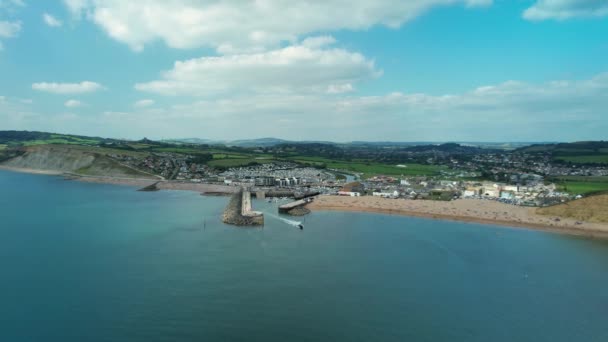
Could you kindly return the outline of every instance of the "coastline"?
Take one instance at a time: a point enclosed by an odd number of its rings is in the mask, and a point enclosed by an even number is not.
[[[323,195],[316,197],[314,201],[305,206],[312,211],[334,211],[374,213],[473,223],[544,231],[563,234],[596,238],[608,238],[608,223],[579,222],[573,219],[540,215],[536,213],[536,208],[520,207],[489,200],[463,199],[447,202],[423,200],[389,199],[369,196],[359,197],[350,197]],[[105,176],[86,176],[58,171],[8,167],[0,164],[0,170],[43,175],[62,176],[67,180],[72,180],[82,182],[118,185],[142,188],[157,182],[158,190],[170,190],[198,192],[202,194],[216,195],[220,194],[229,195],[240,191],[237,187],[214,184],[185,182],[181,181],[162,181],[146,178],[124,178]]]
[[[0,165],[0,170],[41,175],[61,176],[68,180],[90,183],[109,184],[115,185],[130,186],[136,188],[142,188],[157,182],[158,190],[172,190],[197,192],[203,194],[209,193],[213,195],[222,194],[232,194],[239,191],[239,187],[234,187],[216,184],[198,183],[161,180],[149,178],[126,178],[106,176],[86,176],[67,172],[48,170],[38,170],[32,169],[11,167]]]
[[[354,197],[320,196],[306,206],[313,211],[330,211],[359,212],[385,214],[453,221],[535,230],[595,238],[608,238],[608,224],[588,222],[579,222],[573,219],[561,218],[536,214],[536,208],[520,207],[487,200],[462,199],[449,202],[397,199],[387,199],[375,197]]]

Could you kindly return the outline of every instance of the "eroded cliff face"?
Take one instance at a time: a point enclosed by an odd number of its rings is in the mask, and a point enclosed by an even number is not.
[[[73,173],[88,176],[99,176],[133,178],[155,178],[154,176],[123,165],[102,154],[87,151],[80,148],[73,148],[69,146],[55,145],[29,146],[23,155],[5,161],[1,165],[13,168],[45,171],[61,173]]]

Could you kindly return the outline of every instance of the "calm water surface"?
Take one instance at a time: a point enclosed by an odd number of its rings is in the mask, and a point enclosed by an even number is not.
[[[181,192],[140,193],[128,187],[72,182],[53,177],[0,172],[0,341],[113,341],[550,341],[608,341],[608,244],[604,242],[525,230],[381,215],[342,213],[314,213],[306,218],[304,232],[269,214],[264,229],[239,229],[224,225],[218,221],[227,198],[203,197],[195,193]],[[274,213],[274,204],[255,202],[256,207]]]

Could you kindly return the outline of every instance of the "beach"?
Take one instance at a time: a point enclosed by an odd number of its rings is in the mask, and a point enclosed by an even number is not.
[[[0,170],[4,170],[16,172],[45,175],[61,176],[68,180],[90,183],[95,183],[120,185],[143,188],[156,183],[158,190],[177,190],[199,192],[202,194],[231,194],[239,191],[239,187],[218,184],[198,183],[183,181],[165,180],[146,178],[139,178],[92,176],[87,176],[59,171],[53,170],[40,170],[23,168],[9,167],[0,164]]]
[[[608,224],[579,221],[572,219],[541,215],[536,213],[537,208],[516,206],[490,200],[472,199],[461,199],[450,201],[413,200],[403,199],[393,199],[367,196],[359,197],[336,196],[322,195],[306,206],[313,211],[334,211],[367,212],[390,214],[448,220],[478,223],[543,230],[574,235],[608,238]]]
[[[316,196],[314,201],[305,206],[312,211],[338,211],[378,213],[477,223],[541,230],[574,235],[603,238],[608,238],[608,224],[589,222],[548,215],[541,215],[536,212],[538,208],[517,206],[511,205],[490,200],[472,199],[459,199],[451,201],[414,200],[404,199],[393,199],[369,196],[355,197],[326,195]],[[171,190],[190,191],[213,195],[220,194],[231,194],[239,191],[238,187],[217,184],[197,183],[182,181],[172,181],[136,178],[105,177],[99,176],[85,176],[62,172],[17,168],[1,166],[0,169],[27,173],[63,176],[67,180],[72,180],[82,182],[121,185],[143,188],[155,183],[158,190]]]

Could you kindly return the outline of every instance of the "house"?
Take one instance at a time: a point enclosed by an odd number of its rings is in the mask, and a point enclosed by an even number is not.
[[[359,192],[340,191],[339,191],[338,194],[340,196],[344,196],[357,197],[361,196],[361,193]]]
[[[381,197],[388,198],[395,197],[399,197],[399,193],[398,191],[395,191],[391,192],[373,192],[372,195],[376,197]]]

